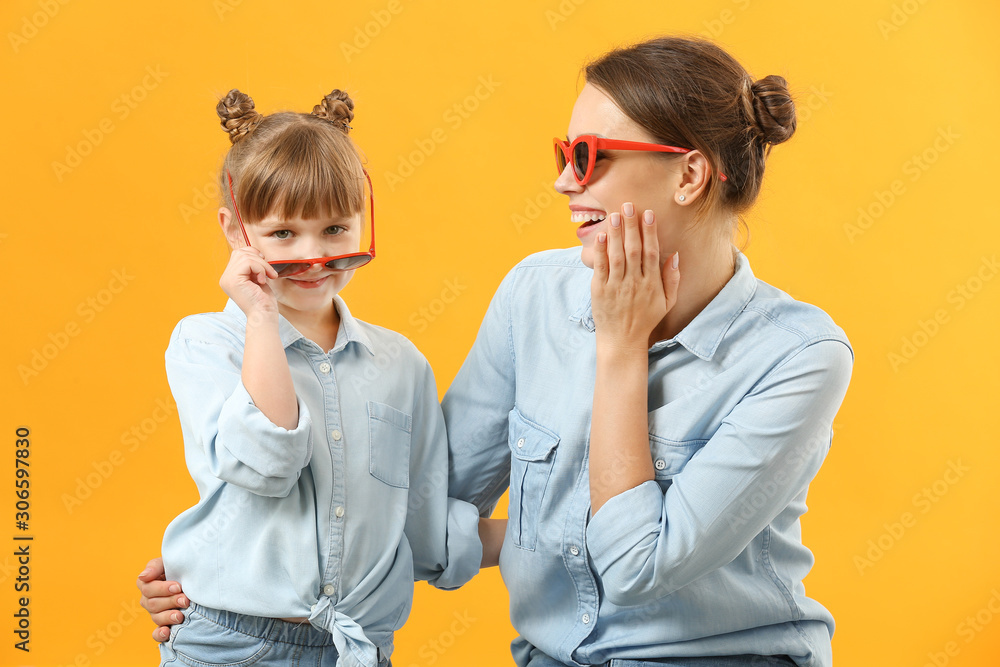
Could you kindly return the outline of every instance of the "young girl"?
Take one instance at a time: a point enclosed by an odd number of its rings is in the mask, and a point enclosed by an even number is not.
[[[414,577],[446,589],[460,586],[478,571],[482,555],[476,507],[447,497],[448,456],[445,428],[432,372],[425,358],[401,335],[354,319],[338,293],[375,252],[357,253],[364,229],[375,222],[364,215],[371,184],[348,134],[354,106],[347,94],[336,89],[309,113],[260,114],[249,96],[233,89],[216,107],[233,144],[220,174],[224,199],[218,220],[234,252],[219,282],[230,299],[223,312],[188,316],[175,328],[166,353],[167,374],[181,420],[187,463],[201,500],[170,523],[163,540],[163,557],[168,577],[181,582],[191,602],[184,622],[161,647],[162,664],[319,665],[386,665],[393,646],[393,632],[402,626],[411,606]]]

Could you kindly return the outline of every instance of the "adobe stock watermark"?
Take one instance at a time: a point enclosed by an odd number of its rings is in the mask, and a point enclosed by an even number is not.
[[[407,180],[449,137],[447,129],[441,126],[434,128],[426,137],[414,139],[415,149],[404,155],[400,155],[397,170],[385,172],[386,181],[392,191]],[[478,77],[478,84],[472,92],[460,101],[455,103],[443,113],[442,120],[452,132],[458,130],[471,115],[480,107],[482,103],[490,98],[502,83],[494,80],[492,74]]]
[[[903,336],[899,347],[889,352],[886,356],[892,370],[897,373],[901,366],[910,363],[923,348],[941,331],[942,327],[951,321],[952,313],[960,311],[981,292],[985,285],[995,277],[1000,269],[1000,264],[994,254],[989,257],[983,256],[977,270],[965,280],[957,284],[947,293],[945,300],[952,308],[941,307],[936,309],[930,318],[918,320],[917,327],[911,334]]]
[[[962,646],[970,644],[990,625],[1000,612],[1000,591],[993,587],[990,591],[990,597],[982,607],[973,615],[968,615],[956,625],[955,634],[959,638],[947,641],[941,650],[927,652],[927,661],[921,667],[945,667],[950,663],[952,658],[957,657],[961,652]]]
[[[210,208],[214,208],[222,205],[221,194],[218,178],[211,173],[208,179],[202,186],[192,186],[192,198],[187,202],[181,202],[178,207],[179,214],[186,225],[193,218]]]
[[[587,1],[585,0],[563,0],[553,9],[546,9],[544,15],[551,29],[555,31],[560,24],[566,22],[577,10],[581,6]]]
[[[456,610],[453,614],[453,619],[448,627],[436,636],[428,640],[417,649],[417,656],[422,662],[418,664],[412,662],[410,667],[428,667],[437,663],[455,644],[458,638],[465,634],[478,620],[471,616],[468,610],[460,613]]]
[[[243,3],[243,0],[213,0],[212,4],[219,20],[223,21],[228,13],[232,13],[237,7]]]
[[[853,244],[857,238],[869,230],[907,190],[906,179],[911,183],[919,181],[922,177],[962,136],[949,127],[938,127],[936,137],[928,147],[907,159],[901,166],[903,178],[895,178],[885,190],[877,190],[873,192],[873,200],[865,206],[858,207],[857,211],[858,215],[854,223],[846,223],[842,226],[849,241]]]
[[[894,3],[888,18],[880,18],[876,21],[876,25],[884,40],[888,40],[891,34],[899,31],[929,0],[904,0],[899,3]]]
[[[346,62],[350,63],[353,57],[358,55],[371,44],[372,40],[378,37],[382,32],[392,22],[393,18],[401,13],[404,8],[401,0],[390,0],[384,8],[370,10],[372,20],[366,21],[363,26],[355,26],[353,41],[349,43],[342,40],[339,46]]]
[[[947,495],[951,488],[964,478],[971,469],[959,459],[947,461],[947,467],[939,478],[913,495],[911,501],[913,509],[902,512],[896,520],[882,524],[883,532],[867,542],[867,548],[863,554],[857,554],[852,558],[860,576],[864,575],[865,571],[884,558],[887,552],[894,548],[917,523],[920,516],[928,513]]]
[[[738,12],[745,12],[750,6],[753,0],[731,0],[733,5],[736,7],[736,11],[728,8],[722,10],[716,18],[710,19],[702,22],[706,29],[698,33],[707,39],[716,39],[724,32],[726,28],[734,23],[738,17]]]
[[[511,214],[511,221],[518,234],[523,234],[524,228],[534,223],[541,215],[559,196],[554,190],[554,181],[543,181],[535,194],[524,198],[524,204],[520,212]]]
[[[155,406],[149,415],[133,425],[119,436],[123,449],[114,449],[106,457],[91,462],[91,466],[84,475],[76,477],[72,493],[63,493],[60,498],[66,510],[70,515],[87,500],[93,496],[114,473],[124,465],[129,454],[136,452],[159,428],[164,423],[171,419],[176,413],[176,405],[158,397],[154,402]]]
[[[28,364],[18,364],[17,373],[26,387],[33,378],[37,378],[82,331],[84,326],[94,321],[135,278],[127,272],[126,268],[112,271],[112,276],[105,287],[80,302],[75,309],[78,319],[70,319],[57,331],[49,333],[45,342],[30,351]]]
[[[111,102],[111,114],[99,120],[94,127],[82,129],[82,139],[66,145],[64,161],[53,161],[51,165],[58,182],[62,182],[64,178],[82,164],[84,159],[93,153],[95,149],[103,143],[107,136],[117,129],[116,119],[119,123],[129,117],[148,96],[150,92],[156,89],[169,74],[158,66],[146,66],[145,74],[140,82]]]
[[[22,17],[20,29],[16,32],[8,32],[8,40],[15,54],[19,53],[20,49],[40,33],[38,32],[46,27],[52,19],[56,17],[64,6],[68,4],[71,0],[39,0],[37,4],[38,10]]]
[[[89,635],[85,641],[86,651],[78,652],[66,666],[79,667],[90,667],[102,664],[102,661],[94,661],[101,656],[120,638],[125,634],[126,629],[134,623],[136,619],[145,616],[145,612],[140,606],[138,600],[133,599],[121,602],[119,611],[113,615],[109,621]]]

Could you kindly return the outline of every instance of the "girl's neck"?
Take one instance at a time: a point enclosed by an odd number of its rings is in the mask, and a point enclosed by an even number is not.
[[[319,346],[325,351],[331,350],[335,345],[340,326],[341,320],[334,301],[332,299],[327,307],[306,311],[292,309],[279,305],[279,312],[304,336]]]

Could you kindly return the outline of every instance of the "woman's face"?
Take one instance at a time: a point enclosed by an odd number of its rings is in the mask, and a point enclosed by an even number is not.
[[[606,229],[608,214],[621,210],[623,203],[631,202],[639,215],[646,209],[654,210],[656,216],[661,257],[667,257],[677,249],[680,231],[679,208],[673,199],[685,161],[683,157],[664,157],[660,154],[640,151],[603,150],[598,152],[591,180],[584,186],[577,184],[573,176],[572,165],[568,164],[555,182],[556,190],[568,196],[571,222],[578,225],[577,234],[582,243],[581,259],[586,266],[593,268],[593,249],[597,233]],[[586,84],[576,101],[569,124],[567,137],[569,141],[586,134],[604,138],[656,143],[655,139],[625,115],[605,93],[591,84]]]

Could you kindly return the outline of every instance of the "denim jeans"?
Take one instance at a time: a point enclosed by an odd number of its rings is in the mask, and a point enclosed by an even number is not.
[[[733,656],[678,658],[668,658],[652,660],[641,660],[613,659],[602,667],[790,667],[794,667],[795,663],[786,656],[737,655]],[[564,665],[534,647],[531,651],[527,667],[565,667]]]
[[[161,667],[178,667],[185,665],[192,667],[295,667],[307,665],[315,667],[335,667],[339,658],[331,634],[313,627],[308,623],[295,623],[269,618],[263,618],[207,608],[192,602],[183,623],[173,628],[170,640],[160,645]],[[381,658],[379,667],[389,667],[389,658]]]

